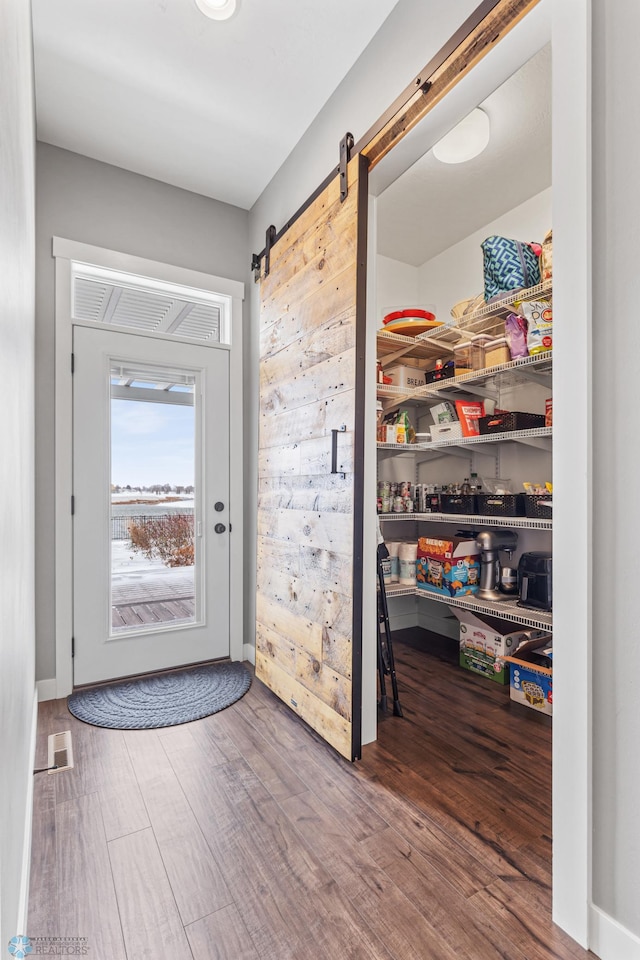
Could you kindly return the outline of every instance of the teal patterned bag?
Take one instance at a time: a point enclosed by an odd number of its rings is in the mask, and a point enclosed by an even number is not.
[[[489,301],[510,291],[535,286],[541,282],[539,258],[533,245],[499,236],[490,236],[481,244],[484,260],[484,269],[485,301]]]

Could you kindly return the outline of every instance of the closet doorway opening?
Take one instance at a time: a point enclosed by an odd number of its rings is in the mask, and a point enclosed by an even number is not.
[[[519,606],[517,593],[502,592],[498,567],[493,598],[479,598],[483,534],[496,535],[499,564],[516,572],[524,555],[553,553],[552,502],[544,484],[552,485],[553,352],[526,320],[530,303],[553,305],[552,275],[538,274],[520,285],[529,291],[492,307],[485,302],[482,242],[493,235],[541,245],[552,227],[552,106],[550,9],[541,3],[371,171],[370,293],[369,318],[371,399],[366,528],[378,524],[392,556],[387,593],[403,720],[388,713],[378,715],[377,744],[424,781],[425,802],[437,823],[456,812],[457,840],[479,857],[502,851],[516,873],[535,877],[550,904],[552,883],[552,689],[546,681],[510,690],[510,665],[500,659],[527,635],[540,640],[539,657],[552,646],[552,610]],[[479,107],[488,119],[490,139],[478,155],[459,163],[444,163],[432,148],[456,125]],[[481,435],[467,415],[488,418],[497,411],[513,414],[503,430]],[[504,337],[509,313],[521,317],[519,342]],[[402,562],[413,547],[414,577]],[[525,500],[527,488],[537,490],[536,506]],[[370,596],[369,622],[373,624],[377,600]],[[563,841],[553,867],[563,870]],[[375,419],[384,425],[373,441]],[[394,419],[401,432],[393,437]]]

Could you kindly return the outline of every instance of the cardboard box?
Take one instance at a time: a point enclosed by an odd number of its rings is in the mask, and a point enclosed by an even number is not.
[[[553,703],[552,682],[552,643],[549,635],[520,644],[512,655],[504,657],[505,666],[509,667],[510,681],[510,699],[538,712],[551,716]]]
[[[470,611],[456,608],[451,609],[460,622],[460,647],[459,660],[460,666],[500,684],[507,684],[509,680],[509,666],[506,661],[511,653],[524,642],[542,642],[546,635],[539,631],[521,628],[514,631],[512,622],[487,616],[479,617]]]
[[[416,573],[418,587],[441,596],[453,597],[477,594],[480,568],[479,559],[480,549],[474,540],[455,537],[446,540],[420,537],[418,541],[417,564]]]
[[[425,386],[425,370],[406,365],[394,365],[385,370],[386,375],[392,378],[393,385],[405,389],[413,389],[421,386]]]

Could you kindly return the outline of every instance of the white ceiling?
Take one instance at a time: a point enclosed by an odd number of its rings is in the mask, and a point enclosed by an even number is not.
[[[551,185],[551,48],[549,43],[480,104],[490,118],[491,136],[489,145],[478,157],[465,163],[453,165],[441,163],[428,151],[378,196],[378,253],[412,265],[418,266]]]
[[[399,0],[238,0],[238,11],[230,21],[219,22],[203,17],[193,0],[33,0],[37,135],[40,140],[246,209],[250,208]]]

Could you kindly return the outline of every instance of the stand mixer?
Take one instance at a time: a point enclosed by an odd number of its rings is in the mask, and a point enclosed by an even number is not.
[[[484,600],[499,600],[504,598],[504,594],[498,589],[501,581],[501,569],[499,557],[499,551],[505,551],[510,557],[517,545],[517,534],[510,530],[502,529],[483,530],[478,533],[476,539],[476,545],[481,549],[480,570],[480,582],[477,597]]]

